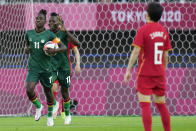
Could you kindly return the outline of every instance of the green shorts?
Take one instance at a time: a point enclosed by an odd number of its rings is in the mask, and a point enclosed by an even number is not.
[[[64,87],[69,88],[70,86],[70,70],[58,70],[57,77],[58,80],[60,85],[62,86],[60,87]]]
[[[53,82],[55,82],[57,80],[58,72],[56,71],[52,71],[53,78]]]
[[[26,78],[26,82],[34,82],[38,83],[40,80],[41,85],[44,87],[51,88],[53,84],[53,82],[55,79],[55,77],[54,77],[52,72],[48,71],[38,72],[40,71],[32,70],[28,70],[28,74]]]

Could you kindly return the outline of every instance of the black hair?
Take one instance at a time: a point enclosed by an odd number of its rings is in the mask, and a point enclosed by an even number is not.
[[[46,20],[47,11],[43,9],[42,8],[39,12],[39,14],[43,14],[45,17]]]
[[[56,16],[61,23],[62,24],[64,24],[64,21],[63,21],[61,16],[55,12],[53,12],[49,15],[52,16]]]
[[[57,16],[59,15],[55,12],[53,12],[49,15],[52,16]]]
[[[152,3],[149,3],[147,8],[147,12],[149,16],[152,21],[157,22],[159,21],[162,15],[163,9],[163,8],[159,3],[155,2],[150,2]]]

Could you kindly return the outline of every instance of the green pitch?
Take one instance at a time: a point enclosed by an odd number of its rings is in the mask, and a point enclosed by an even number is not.
[[[64,125],[64,120],[59,117],[54,121],[55,125],[54,127],[47,127],[46,124],[46,116],[42,116],[39,122],[35,121],[33,117],[0,117],[0,131],[144,131],[143,129],[141,117],[134,117],[130,116],[122,117],[109,117],[83,116],[78,116],[72,117],[72,124],[67,126]],[[172,131],[196,131],[196,116],[178,116],[174,117],[171,117],[171,119]],[[154,115],[153,119],[152,130],[155,131],[163,131],[161,122],[160,117]]]

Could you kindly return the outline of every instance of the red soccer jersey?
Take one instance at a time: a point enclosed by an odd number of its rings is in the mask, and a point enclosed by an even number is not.
[[[169,35],[165,28],[158,23],[147,23],[147,24],[143,26],[139,29],[137,34],[133,43],[133,46],[137,46],[141,48],[139,59],[139,64],[138,73],[138,77],[139,75],[150,76],[160,76],[165,75],[165,71],[163,55],[164,51],[169,50],[171,50],[171,43]]]

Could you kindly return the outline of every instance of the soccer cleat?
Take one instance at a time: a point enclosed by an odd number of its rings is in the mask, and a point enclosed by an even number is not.
[[[53,117],[47,117],[47,126],[53,126],[54,124]]]
[[[65,112],[61,112],[61,115],[62,119],[65,119]]]
[[[67,116],[65,116],[65,120],[64,124],[67,125],[71,124],[71,115]]]
[[[59,102],[56,102],[56,104],[53,108],[53,117],[55,120],[58,113],[59,106]]]
[[[43,108],[43,105],[41,103],[41,107],[36,109],[35,120],[35,121],[39,121],[39,120],[41,116],[41,112]]]

